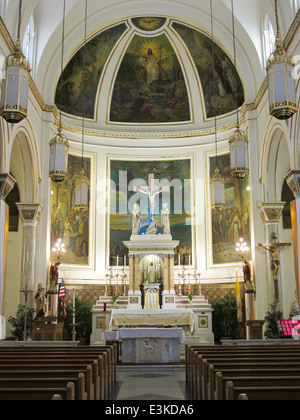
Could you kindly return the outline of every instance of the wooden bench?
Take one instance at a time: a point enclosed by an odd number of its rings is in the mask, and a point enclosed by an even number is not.
[[[86,395],[86,400],[94,400],[94,388],[92,372],[92,367],[87,365],[86,369],[62,370],[57,370],[45,369],[41,370],[38,366],[36,369],[26,370],[14,370],[4,371],[0,370],[0,380],[3,379],[18,378],[21,380],[28,378],[43,379],[47,380],[53,378],[68,378],[70,382],[74,381],[79,375],[84,375],[84,381],[85,387],[84,391]]]
[[[74,383],[74,399],[79,401],[83,401],[87,400],[87,394],[85,390],[85,378],[83,373],[79,373],[77,377],[74,378],[69,376],[60,378],[47,376],[42,378],[31,377],[31,376],[24,378],[17,377],[13,378],[0,378],[0,393],[2,388],[31,388],[49,388],[53,389],[54,388],[61,389],[67,387],[68,383]]]
[[[75,388],[73,382],[69,382],[66,387],[58,388],[49,388],[51,387],[43,388],[35,388],[31,387],[25,388],[20,387],[12,388],[7,387],[0,389],[0,400],[10,401],[23,400],[29,400],[33,401],[42,400],[53,400],[55,395],[56,397],[58,394],[61,400],[75,401]]]
[[[234,368],[242,370],[245,369],[252,369],[261,370],[265,369],[272,370],[280,368],[291,369],[300,369],[300,360],[297,362],[291,362],[277,361],[269,362],[261,361],[239,362],[237,359],[234,363],[222,362],[216,362],[203,360],[203,368],[201,377],[199,393],[198,395],[199,399],[203,399],[206,400],[213,397],[215,382],[211,372],[209,373],[210,366],[213,366],[214,372],[221,372],[225,369],[234,369]]]
[[[238,400],[241,395],[246,395],[243,399],[254,400],[276,400],[274,401],[283,400],[296,400],[296,401],[300,400],[300,387],[296,386],[260,387],[235,387],[232,382],[226,382],[226,400]]]
[[[267,376],[266,372],[262,372],[256,371],[256,376],[240,376],[242,377],[231,376],[227,374],[225,376],[220,372],[216,373],[215,381],[216,385],[215,384],[216,391],[211,395],[214,395],[214,400],[225,400],[226,394],[226,386],[227,382],[232,382],[236,388],[237,387],[279,387],[277,386],[286,387],[295,386],[300,387],[300,376],[288,376],[283,374],[280,376],[271,375],[273,371],[269,371]]]

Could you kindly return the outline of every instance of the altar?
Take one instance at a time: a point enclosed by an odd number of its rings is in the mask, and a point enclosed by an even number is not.
[[[185,334],[182,328],[122,328],[117,331],[107,331],[103,332],[103,337],[104,341],[111,340],[118,341],[122,340],[122,363],[134,363],[138,364],[143,363],[180,363],[180,344],[185,343]]]
[[[142,310],[118,309],[116,310],[112,310],[110,321],[109,330],[111,330],[126,326],[127,327],[186,327],[189,331],[193,332],[194,320],[194,315],[192,309],[146,309]]]

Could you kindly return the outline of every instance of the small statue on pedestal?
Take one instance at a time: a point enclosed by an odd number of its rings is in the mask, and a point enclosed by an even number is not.
[[[167,203],[163,203],[163,206],[161,212],[161,220],[163,229],[163,233],[166,234],[170,234],[170,229],[169,212],[168,205]]]
[[[132,214],[132,235],[138,235],[141,227],[141,223],[142,219],[139,205],[136,203],[135,202]]]
[[[254,289],[253,284],[251,280],[251,269],[250,264],[246,259],[244,262],[243,268],[245,287],[245,293],[254,293]]]
[[[38,289],[35,296],[36,308],[36,315],[35,319],[43,318],[45,316],[46,310],[46,296],[45,289],[43,288],[41,282],[38,286]]]

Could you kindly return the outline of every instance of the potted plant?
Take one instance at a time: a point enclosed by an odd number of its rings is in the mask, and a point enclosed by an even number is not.
[[[270,308],[267,312],[265,318],[266,324],[266,328],[264,334],[264,336],[268,339],[274,338],[278,338],[279,336],[279,332],[278,328],[277,321],[283,320],[283,313],[278,307],[278,303],[279,302],[275,301],[274,302],[270,304]]]
[[[190,291],[187,293],[187,296],[189,300],[189,304],[191,304],[193,299],[194,294]]]
[[[119,296],[116,291],[112,296],[111,301],[112,305],[115,306],[118,298]]]
[[[75,300],[75,308],[76,338],[80,343],[81,345],[85,345],[88,341],[92,332],[92,303],[84,299],[80,299],[76,297]],[[73,308],[73,304],[69,303],[67,305],[67,317],[65,321],[64,332],[64,336],[66,340],[72,340]]]
[[[237,305],[235,297],[227,293],[223,298],[219,298],[212,301],[211,303],[213,311],[212,316],[212,321],[215,338],[217,342],[222,339],[229,338],[237,338],[238,327],[237,310]]]
[[[11,316],[8,319],[8,323],[14,328],[11,332],[14,337],[19,341],[23,341],[24,338],[23,335],[25,324],[25,306],[23,305],[18,305],[17,311],[15,317]],[[26,338],[27,340],[30,336],[31,338],[32,330],[32,324],[34,317],[35,310],[33,308],[27,307],[26,320]]]

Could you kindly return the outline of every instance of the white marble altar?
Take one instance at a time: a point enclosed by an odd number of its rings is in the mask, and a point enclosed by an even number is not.
[[[147,327],[156,326],[154,327],[172,326],[187,326],[192,332],[194,325],[194,315],[192,309],[156,309],[146,310],[148,309],[140,310],[120,309],[116,310],[112,309],[109,328],[112,329],[124,326],[133,326],[138,327],[142,326]]]
[[[185,334],[182,328],[122,328],[115,332],[115,340],[122,340],[122,363],[180,363],[180,344],[185,343]],[[107,340],[112,338],[112,332],[108,331],[103,333],[103,338]]]

